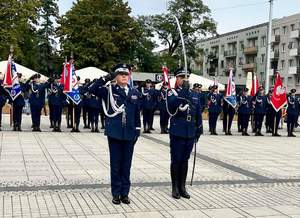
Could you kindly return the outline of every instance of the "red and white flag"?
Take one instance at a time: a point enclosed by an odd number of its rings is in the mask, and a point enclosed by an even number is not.
[[[252,85],[250,94],[251,96],[255,96],[259,88],[259,84],[258,79],[255,73],[254,74],[252,80]]]
[[[277,112],[287,104],[286,89],[287,88],[283,87],[283,84],[279,73],[277,73],[274,88],[273,93],[271,97],[271,101],[270,101],[273,107]]]
[[[165,66],[162,67],[163,75],[163,81],[165,85],[167,83],[168,84],[168,88],[170,89],[170,85],[168,73],[169,73],[169,69]]]

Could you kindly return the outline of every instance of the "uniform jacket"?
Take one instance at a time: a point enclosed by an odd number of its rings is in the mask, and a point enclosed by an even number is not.
[[[170,135],[176,136],[184,138],[195,138],[197,130],[198,132],[202,126],[202,122],[201,105],[198,94],[190,90],[181,89],[180,87],[175,89],[169,90],[167,99],[167,103],[170,113],[175,114],[174,116],[171,116],[170,123]],[[184,106],[188,104],[187,110],[180,110],[180,107]]]
[[[207,97],[208,101],[208,111],[212,113],[221,113],[222,110],[221,105],[221,98],[222,98],[220,94],[213,93],[209,93]]]
[[[127,141],[135,140],[138,135],[139,137],[139,132],[141,127],[140,114],[140,94],[137,89],[128,87],[129,90],[127,96],[123,89],[118,85],[112,85],[112,92],[114,100],[118,106],[125,105],[125,112],[119,114],[114,117],[106,117],[105,122],[106,122],[105,129],[105,134],[110,137],[120,140],[129,140]],[[101,79],[99,79],[89,87],[89,92],[99,97],[99,98],[103,98],[104,101],[107,105],[108,99],[108,87],[104,86],[105,82]],[[107,109],[109,114],[114,113],[110,105]]]

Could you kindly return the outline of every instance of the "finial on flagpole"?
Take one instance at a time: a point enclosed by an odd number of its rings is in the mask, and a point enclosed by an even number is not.
[[[13,45],[10,45],[10,53],[12,54],[14,51]]]

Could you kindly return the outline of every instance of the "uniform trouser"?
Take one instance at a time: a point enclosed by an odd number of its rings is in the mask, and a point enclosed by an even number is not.
[[[100,112],[101,124],[102,127],[105,127],[105,115],[103,109],[100,109]]]
[[[287,129],[288,133],[292,133],[297,122],[298,116],[298,114],[288,113],[287,116]]]
[[[151,126],[151,121],[152,111],[154,110],[150,109],[143,109],[143,121],[144,129],[146,129],[146,130],[150,128]]]
[[[89,123],[91,123],[92,125],[96,124],[94,125],[98,126],[99,118],[100,109],[98,108],[94,108],[90,107],[89,110]]]
[[[67,121],[67,125],[73,127],[73,104],[68,104],[67,109],[67,117],[66,115]]]
[[[251,114],[244,114],[240,113],[239,115],[241,122],[241,127],[242,131],[248,132],[247,131],[249,123],[250,115]]]
[[[273,111],[270,119],[270,127],[272,131],[273,135],[274,134],[278,132],[278,129],[281,117],[281,111],[277,112]]]
[[[242,127],[240,126],[242,126],[241,121],[242,123],[241,118],[242,114],[239,112],[238,113],[237,125],[239,131]]]
[[[43,108],[43,106],[40,106],[30,105],[31,111],[31,115],[33,127],[40,127],[41,113],[41,112]]]
[[[61,122],[62,110],[62,106],[58,105],[54,105],[56,106],[53,106],[53,121],[58,123],[60,126]]]
[[[87,120],[89,123],[88,112],[88,107],[87,106],[83,106],[82,108],[83,120],[85,126],[88,125]]]
[[[77,105],[74,105],[75,109],[74,107],[75,113],[75,121],[76,127],[78,127],[80,123],[81,111],[81,106]]]
[[[214,131],[216,128],[218,118],[219,114],[220,113],[209,112],[209,127],[210,131]]]
[[[127,196],[129,192],[130,188],[130,172],[131,166],[134,147],[134,141],[120,140],[114,138],[108,137],[108,141],[110,154],[110,162],[111,184],[111,191],[113,196],[121,195],[122,196]]]
[[[262,127],[263,120],[265,115],[263,114],[254,114],[255,128],[255,130],[260,132]]]
[[[194,138],[184,138],[176,136],[170,134],[170,144],[171,162],[173,164],[179,164],[188,161],[194,145]]]
[[[165,110],[160,110],[160,126],[162,130],[167,128],[168,127],[169,115],[167,111]]]
[[[23,106],[19,106],[13,105],[13,120],[14,126],[21,126],[22,118],[22,114]]]
[[[0,128],[2,125],[2,111],[3,107],[0,107]]]
[[[53,122],[54,112],[54,105],[53,104],[49,104],[49,116],[50,122]]]
[[[154,108],[151,112],[150,121],[150,127],[153,128],[154,116],[155,110]]]
[[[265,123],[267,131],[268,130],[272,129],[272,123],[271,125],[272,121],[273,118],[272,119],[273,116],[271,115],[273,114],[269,112],[267,113],[266,114],[266,122]]]
[[[229,132],[231,129],[232,123],[234,116],[235,112],[233,111],[229,111],[231,112],[227,112],[223,113],[223,130],[225,130],[225,132]]]

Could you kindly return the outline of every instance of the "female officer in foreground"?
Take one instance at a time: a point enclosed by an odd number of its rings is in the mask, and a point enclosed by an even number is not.
[[[118,64],[112,69],[112,73],[108,74],[104,79],[99,79],[89,87],[89,92],[94,94],[103,99],[102,106],[106,116],[105,133],[107,135],[110,153],[111,187],[113,198],[112,202],[115,204],[120,204],[121,202],[125,204],[130,204],[130,200],[128,196],[130,188],[130,171],[134,147],[135,144],[140,134],[141,123],[140,120],[140,110],[139,105],[140,93],[135,89],[128,86],[128,79],[130,70],[130,66],[126,64]],[[115,79],[116,82],[113,86],[110,82],[107,87],[104,83]]]

